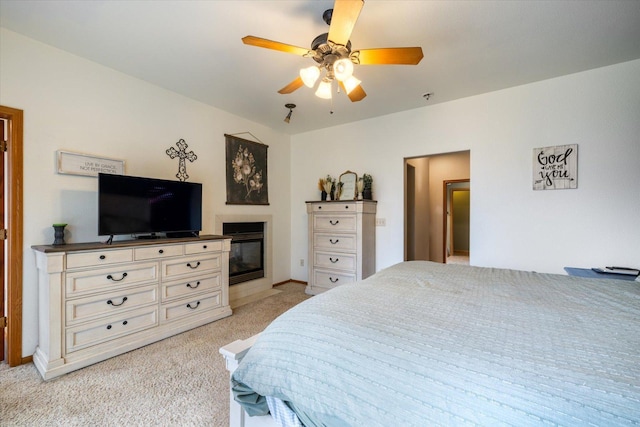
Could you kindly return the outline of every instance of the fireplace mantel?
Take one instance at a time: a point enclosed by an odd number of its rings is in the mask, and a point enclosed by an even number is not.
[[[229,294],[230,305],[234,308],[234,302],[240,299],[272,289],[273,285],[272,274],[272,215],[235,214],[229,214],[225,215],[216,215],[214,227],[216,234],[223,235],[223,224],[228,223],[253,222],[264,222],[264,250],[265,254],[264,267],[264,277],[246,282],[236,284],[230,287]]]

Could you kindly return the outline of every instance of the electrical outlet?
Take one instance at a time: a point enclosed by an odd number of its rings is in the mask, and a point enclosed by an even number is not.
[[[384,218],[376,218],[376,226],[386,226],[386,219]]]
[[[302,268],[304,265],[304,259],[300,259],[299,263]]]

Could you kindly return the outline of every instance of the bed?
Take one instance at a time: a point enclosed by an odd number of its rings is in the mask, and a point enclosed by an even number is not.
[[[231,426],[277,425],[268,414],[270,404],[276,403],[307,426],[316,426],[537,425],[640,425],[640,282],[590,279],[560,275],[415,261],[397,264],[355,284],[340,286],[295,306],[272,322],[260,335],[221,348],[231,374]],[[272,406],[271,414],[280,411]]]

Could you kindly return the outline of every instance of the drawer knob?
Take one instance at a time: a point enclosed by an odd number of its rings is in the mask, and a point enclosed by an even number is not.
[[[106,259],[106,256],[105,255],[101,255],[100,254],[99,259],[102,260]]]
[[[199,267],[200,263],[199,261],[194,265],[193,265],[190,263],[185,264],[192,269],[195,269]]]
[[[334,239],[329,239],[331,244],[337,244],[339,241],[339,239],[333,240]]]
[[[335,258],[335,259],[332,257],[330,257],[329,260],[333,263],[337,263],[339,260],[339,258]]]
[[[187,283],[186,286],[192,289],[196,289],[200,285],[200,281],[198,281],[195,286],[191,285],[191,283]]]
[[[163,248],[162,250],[161,248],[158,252],[160,253],[158,254],[163,254],[164,252]]]
[[[115,281],[117,282],[122,281],[126,276],[127,278],[127,274],[125,271],[123,274],[122,272],[122,277],[119,279],[115,279],[112,275],[108,275],[106,278],[109,280]]]
[[[207,249],[207,245],[203,245],[203,249]]]
[[[339,222],[339,220],[334,220],[336,221],[331,220],[329,221],[331,225],[337,225]]]
[[[349,209],[349,206],[347,205],[345,205],[345,209]]]
[[[128,321],[126,320],[122,322],[123,323],[121,324],[126,326],[128,323]],[[112,329],[112,325],[107,325],[106,328],[108,330]]]
[[[118,304],[115,304],[112,300],[108,300],[107,303],[109,305],[115,306],[114,307],[123,305],[127,300],[128,298],[126,296],[122,298],[122,302]]]
[[[318,206],[318,209],[321,210],[322,208],[322,206]]]
[[[196,305],[195,306],[191,306],[191,305],[189,302],[187,305],[188,308],[195,310],[200,305],[200,301],[197,301]]]
[[[329,277],[329,280],[333,283],[335,283],[339,281],[339,278],[335,278],[335,279],[331,277]]]

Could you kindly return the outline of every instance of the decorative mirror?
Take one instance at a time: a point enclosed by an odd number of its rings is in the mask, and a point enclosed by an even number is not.
[[[357,182],[357,174],[350,171],[346,171],[340,175],[339,179],[339,183],[340,193],[339,200],[353,200],[357,198],[356,188]]]

